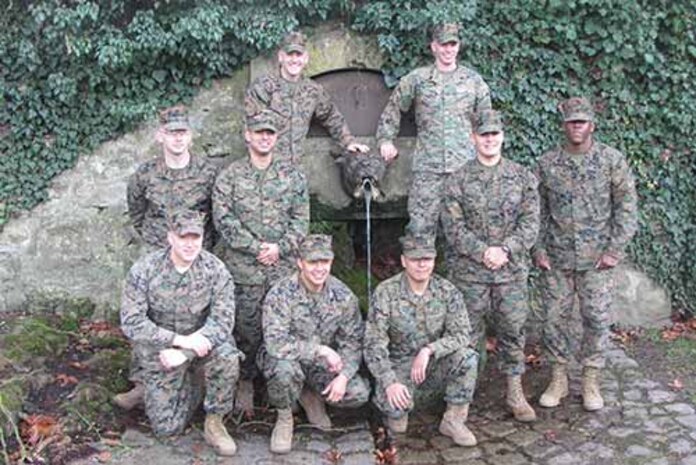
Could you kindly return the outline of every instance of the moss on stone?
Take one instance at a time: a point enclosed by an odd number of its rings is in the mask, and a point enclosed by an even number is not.
[[[20,321],[11,334],[5,335],[4,342],[5,349],[8,357],[18,362],[22,362],[27,361],[35,357],[48,356],[57,356],[63,353],[67,347],[69,334],[67,332],[56,327],[55,323],[43,317],[32,317]]]

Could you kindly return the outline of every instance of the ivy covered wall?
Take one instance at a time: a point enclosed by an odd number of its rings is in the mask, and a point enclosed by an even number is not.
[[[530,166],[545,149],[559,142],[560,124],[556,107],[559,100],[581,93],[593,99],[599,114],[597,137],[625,152],[637,176],[641,207],[640,232],[629,249],[633,260],[670,291],[676,309],[692,314],[696,306],[696,254],[694,158],[696,91],[696,11],[691,0],[558,0],[460,1],[395,0],[373,1],[329,0],[207,0],[100,0],[7,0],[0,22],[0,227],[14,215],[44,200],[50,180],[102,142],[133,128],[161,106],[187,100],[213,79],[226,76],[262,51],[273,49],[285,32],[297,27],[309,28],[326,19],[337,19],[364,33],[376,35],[387,62],[384,72],[389,85],[415,66],[429,62],[427,28],[440,21],[458,21],[464,25],[461,61],[477,69],[492,88],[495,106],[504,111],[508,119],[506,155]]]

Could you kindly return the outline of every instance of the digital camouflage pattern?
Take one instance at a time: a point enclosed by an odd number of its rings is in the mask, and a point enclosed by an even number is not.
[[[269,278],[275,280],[296,270],[295,260],[299,243],[309,230],[309,198],[307,181],[303,173],[295,166],[275,159],[265,170],[255,168],[247,157],[231,163],[219,176],[213,191],[213,214],[215,226],[223,241],[224,251],[221,255],[237,283],[251,285],[263,285]],[[278,264],[270,267],[261,264],[256,258],[263,242],[279,244],[280,260]]]
[[[412,168],[413,172],[451,173],[457,171],[469,160],[475,157],[475,153],[470,138],[472,115],[481,110],[491,108],[490,90],[479,74],[472,70],[460,65],[452,73],[440,73],[435,65],[416,69],[402,78],[393,92],[380,118],[376,136],[378,145],[387,142],[393,142],[399,131],[402,112],[406,112],[414,105],[418,135],[416,148],[413,157]]]
[[[267,289],[279,279],[292,273],[296,269],[297,247],[309,228],[309,201],[306,177],[293,165],[275,160],[265,169],[256,169],[247,157],[234,162],[221,173],[215,185],[213,197],[213,213],[215,226],[222,239],[222,250],[220,254],[234,278],[236,285],[237,322],[235,328],[235,339],[246,357],[242,367],[242,379],[253,379],[258,372],[255,362],[256,355],[262,340],[261,303]],[[278,244],[280,251],[280,260],[274,265],[264,265],[256,259],[263,242]]]
[[[203,369],[206,386],[205,408],[208,413],[225,413],[232,410],[234,387],[239,374],[239,352],[236,348],[232,334],[235,319],[234,284],[224,264],[212,254],[203,251],[185,273],[179,273],[174,266],[168,248],[144,256],[133,265],[125,283],[120,314],[122,331],[133,344],[134,358],[140,365],[137,369],[139,380],[145,387],[146,410],[154,432],[160,436],[180,433],[198,404],[200,387],[195,384],[194,370]],[[171,348],[175,334],[188,335],[198,331],[211,342],[214,350],[204,358],[196,358],[192,352],[186,351],[189,361],[175,370],[164,370],[158,359],[159,350]]]
[[[432,31],[432,40],[442,44],[450,42],[459,42],[459,25],[455,23],[443,23],[435,26]]]
[[[560,146],[545,154],[538,163],[537,172],[541,203],[541,229],[534,253],[540,257],[546,256],[550,259],[551,270],[542,272],[541,281],[545,327],[543,331],[543,342],[552,362],[565,363],[571,358],[570,338],[567,325],[577,295],[579,300],[584,332],[580,356],[583,365],[599,368],[604,366],[604,350],[609,332],[609,312],[613,282],[613,270],[595,270],[595,263],[605,251],[622,258],[626,245],[637,229],[637,197],[632,173],[622,153],[596,140],[590,150],[584,154],[568,154]]]
[[[476,346],[484,335],[486,320],[493,327],[499,342],[500,361],[504,372],[510,375],[523,374],[525,367],[524,347],[525,341],[524,328],[529,311],[527,288],[529,265],[529,252],[537,239],[539,224],[539,199],[536,179],[530,171],[515,162],[502,158],[494,167],[485,166],[476,159],[467,163],[464,168],[450,177],[447,184],[442,219],[448,250],[448,277],[462,291],[472,325],[472,343]],[[510,251],[510,261],[499,270],[490,270],[483,263],[484,252],[491,246],[506,246]],[[488,111],[481,113],[475,123],[475,130],[482,132],[502,129]]]
[[[209,250],[214,243],[215,237],[212,220],[212,207],[211,198],[217,172],[216,166],[201,157],[192,155],[189,164],[181,169],[168,168],[163,157],[142,164],[129,179],[127,190],[128,213],[134,227],[146,244],[154,248],[164,247],[168,246],[166,238],[168,229],[166,218],[168,211],[182,209],[194,210],[205,214],[207,218],[204,237],[204,247]]]
[[[525,370],[525,358],[524,349],[526,337],[525,326],[529,312],[528,295],[528,284],[526,279],[494,284],[457,280],[452,281],[462,292],[469,316],[472,329],[471,334],[471,345],[476,348],[486,335],[485,330],[486,326],[493,328],[497,339],[497,351],[502,373],[509,375],[522,375]]]
[[[312,234],[306,236],[301,242],[299,248],[299,254],[302,259],[307,261],[326,260],[330,260],[334,258],[334,255],[332,247],[332,236],[324,234]]]
[[[419,297],[411,291],[403,271],[379,284],[375,290],[365,332],[365,361],[376,382],[375,402],[380,411],[391,417],[399,417],[403,412],[393,410],[386,400],[385,389],[394,382],[404,383],[416,400],[443,395],[447,403],[458,404],[470,403],[476,383],[478,354],[469,347],[469,321],[461,293],[448,281],[436,275],[432,276],[425,294]],[[427,380],[420,386],[415,386],[410,379],[410,367],[416,355],[426,345],[434,351],[428,367]]]
[[[347,392],[346,401],[352,406],[358,401],[366,401],[369,396],[369,385],[357,374],[362,358],[364,323],[359,310],[357,298],[347,286],[333,276],[329,276],[321,293],[310,293],[299,280],[298,272],[276,283],[267,294],[263,304],[263,331],[264,343],[259,355],[259,366],[267,380],[269,400],[276,408],[288,408],[299,398],[304,381],[315,388],[326,385],[335,375],[328,374],[316,354],[320,345],[329,346],[341,356],[344,365],[342,372],[349,380],[350,396]]]
[[[611,300],[614,283],[614,270],[588,270],[580,271],[553,269],[542,272],[540,284],[543,302],[542,313],[544,324],[542,331],[542,339],[545,352],[551,363],[569,363],[575,352],[568,324],[572,317],[576,295],[580,303],[579,308],[583,322],[583,334],[580,350],[576,357],[583,366],[601,368],[605,366],[605,352],[610,332],[610,314]]]
[[[276,114],[276,121],[279,127],[278,138],[275,148],[275,152],[278,158],[291,161],[296,164],[300,162],[303,152],[302,144],[308,132],[311,120],[313,116],[324,126],[334,140],[338,142],[345,151],[354,140],[343,117],[325,89],[319,84],[304,76],[297,82],[289,82],[276,73],[258,77],[247,89],[245,100],[245,110],[247,117],[254,115],[265,109],[269,109]]]
[[[449,278],[459,281],[486,283],[501,283],[526,280],[529,268],[529,251],[534,245],[538,235],[540,220],[539,198],[536,178],[529,170],[510,160],[503,158],[493,167],[485,166],[476,159],[467,163],[463,169],[451,176],[446,184],[443,209],[441,218],[449,252],[456,257],[448,267]],[[483,257],[485,250],[492,246],[507,246],[511,253],[510,262],[499,270],[493,271],[484,266]]]
[[[560,146],[543,155],[538,164],[537,175],[539,182],[541,213],[540,233],[535,248],[535,254],[545,254],[549,257],[552,267],[567,270],[591,270],[603,252],[610,252],[622,257],[625,246],[637,230],[637,196],[632,173],[622,153],[596,140],[588,153],[576,155],[567,153]]]
[[[594,121],[594,110],[591,104],[587,99],[579,97],[575,97],[564,101],[558,106],[563,116],[563,120],[566,122],[571,121]]]

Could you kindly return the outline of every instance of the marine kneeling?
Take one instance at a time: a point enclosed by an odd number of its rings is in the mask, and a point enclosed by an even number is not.
[[[155,436],[179,435],[186,427],[194,411],[201,402],[205,390],[204,408],[206,413],[204,435],[206,442],[215,448],[219,455],[229,456],[236,452],[236,445],[223,425],[223,418],[233,407],[234,391],[239,375],[240,353],[237,349],[232,335],[235,314],[233,281],[224,264],[212,254],[202,249],[204,226],[204,216],[197,212],[185,210],[168,215],[168,240],[170,247],[146,255],[134,264],[128,275],[122,300],[121,324],[124,334],[130,339],[143,375],[145,410]],[[201,376],[206,388],[199,383]]]
[[[383,282],[376,288],[366,328],[365,343],[365,358],[367,366],[376,380],[374,403],[383,415],[390,430],[395,433],[403,433],[407,430],[409,412],[422,400],[444,397],[447,407],[439,426],[439,431],[460,446],[474,446],[478,441],[466,425],[469,407],[474,392],[477,374],[478,354],[469,347],[469,322],[462,295],[449,281],[433,274],[436,252],[433,237],[405,236],[402,240],[401,261],[404,271]]]
[[[293,433],[292,407],[298,399],[311,424],[323,429],[331,428],[331,421],[325,410],[325,402],[337,407],[359,407],[369,399],[369,385],[357,372],[362,359],[364,323],[358,307],[358,299],[346,285],[330,274],[334,256],[329,235],[309,235],[299,244],[298,272],[279,281],[266,295],[263,306],[263,346],[257,358],[259,367],[267,381],[267,387],[270,404],[277,409],[278,415],[271,439],[270,450],[276,453],[288,453],[291,449]]]

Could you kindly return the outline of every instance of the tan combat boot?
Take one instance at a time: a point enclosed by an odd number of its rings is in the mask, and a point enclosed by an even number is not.
[[[541,407],[554,407],[558,406],[562,398],[566,397],[569,393],[568,388],[568,377],[566,364],[555,363],[557,364],[552,365],[552,378],[547,388],[538,401]]]
[[[476,445],[477,441],[474,435],[468,428],[465,423],[468,417],[469,404],[458,405],[448,404],[439,426],[440,433],[451,438],[457,445],[470,447]]]
[[[408,423],[408,414],[404,414],[401,418],[395,418],[387,417],[386,421],[388,427],[391,432],[396,433],[404,433],[407,431]]]
[[[225,428],[223,421],[223,416],[218,414],[207,414],[205,419],[204,428],[204,438],[207,444],[213,447],[218,455],[225,456],[231,456],[235,454],[237,449],[236,444]]]
[[[536,420],[536,416],[535,412],[526,399],[523,390],[520,375],[507,376],[507,404],[511,409],[515,419],[521,422],[532,422]]]
[[[302,390],[299,400],[300,404],[304,410],[310,423],[315,426],[322,429],[330,429],[332,425],[330,418],[326,412],[324,400],[320,396],[310,389],[305,386]]]
[[[289,407],[288,409],[278,409],[278,414],[276,422],[272,432],[270,447],[271,452],[279,454],[285,454],[291,451],[293,432],[293,420],[292,411]]]
[[[599,369],[592,367],[584,367],[582,378],[582,388],[583,406],[586,411],[594,411],[602,409],[604,406],[604,401],[600,393],[599,380]]]
[[[238,383],[237,394],[236,392],[235,410],[241,412],[248,417],[253,416],[254,412],[253,399],[254,394],[253,387],[253,382],[250,380],[240,380]]]
[[[144,402],[144,396],[145,390],[143,385],[137,382],[134,387],[130,391],[123,393],[115,395],[112,399],[113,403],[119,407],[125,410],[131,410]]]

